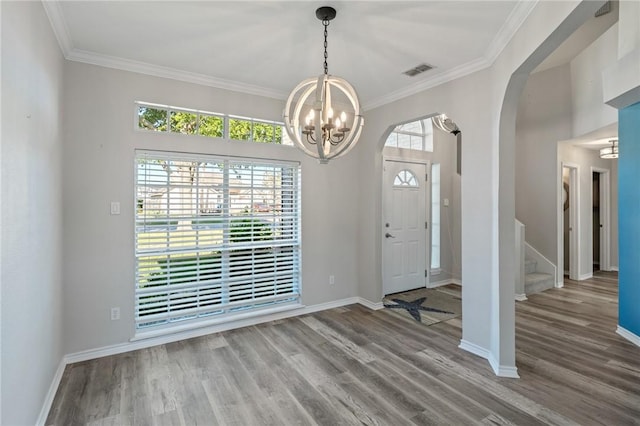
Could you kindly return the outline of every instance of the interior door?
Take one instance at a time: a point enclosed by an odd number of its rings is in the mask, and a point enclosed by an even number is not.
[[[388,294],[405,291],[426,286],[426,261],[427,257],[426,230],[426,201],[429,189],[426,177],[427,164],[385,160],[384,164],[383,183],[383,288],[384,294]]]

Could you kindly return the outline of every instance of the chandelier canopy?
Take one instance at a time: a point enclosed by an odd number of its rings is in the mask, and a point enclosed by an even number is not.
[[[355,90],[350,83],[343,79],[329,74],[327,61],[328,57],[327,46],[328,24],[337,16],[334,8],[325,6],[316,9],[316,17],[321,20],[324,27],[324,73],[317,77],[305,79],[296,86],[288,97],[283,115],[286,131],[297,147],[310,156],[319,159],[320,163],[326,164],[329,160],[343,155],[350,151],[356,144],[362,131],[364,120],[361,114],[358,96]]]
[[[618,140],[616,139],[612,139],[611,141],[610,139],[611,146],[600,149],[600,158],[607,159],[613,159],[618,158]]]

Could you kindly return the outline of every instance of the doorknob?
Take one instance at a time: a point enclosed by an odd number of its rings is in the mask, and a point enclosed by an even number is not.
[[[386,238],[394,238],[396,237],[387,232],[385,235]]]

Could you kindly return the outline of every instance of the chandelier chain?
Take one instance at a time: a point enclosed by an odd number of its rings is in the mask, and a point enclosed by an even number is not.
[[[327,64],[328,54],[327,50],[328,44],[327,38],[328,34],[328,30],[327,29],[330,21],[328,19],[324,19],[322,22],[324,26],[324,74],[327,75],[328,73],[328,62]]]

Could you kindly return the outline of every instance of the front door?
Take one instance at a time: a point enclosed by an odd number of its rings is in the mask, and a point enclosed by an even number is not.
[[[384,160],[383,203],[383,288],[384,294],[388,294],[405,291],[426,286],[426,203],[428,188],[426,176],[427,164]]]

